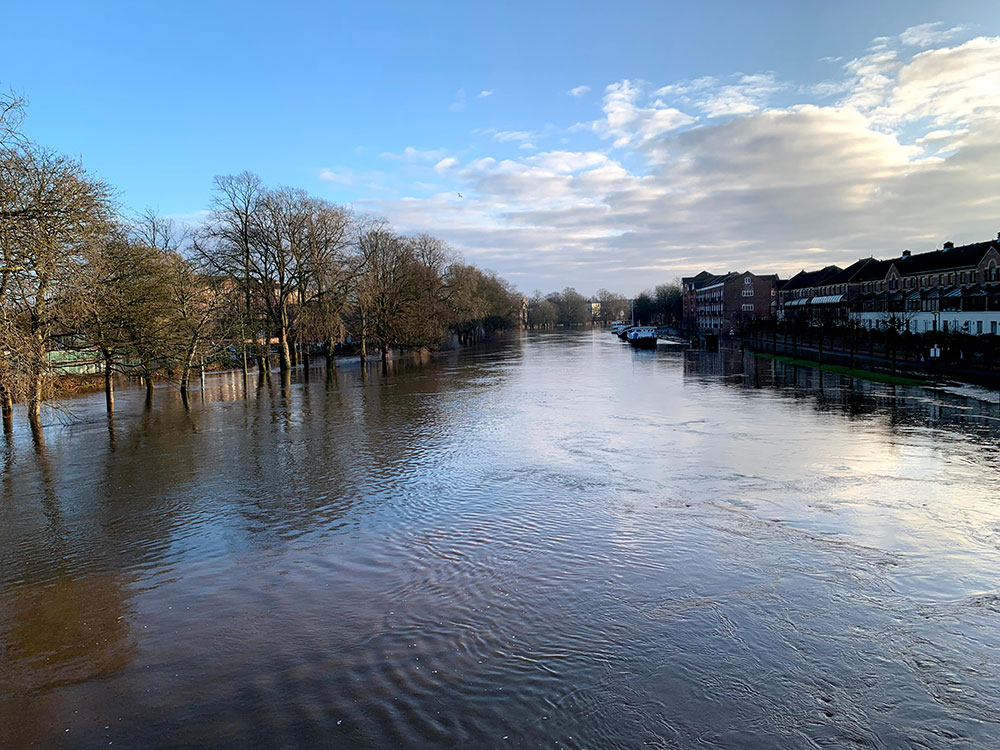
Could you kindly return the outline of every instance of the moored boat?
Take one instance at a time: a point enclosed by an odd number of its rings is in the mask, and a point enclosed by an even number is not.
[[[630,345],[636,348],[649,349],[655,349],[657,345],[657,329],[653,326],[636,326],[629,329],[626,334],[626,339]]]
[[[634,324],[627,324],[621,328],[617,334],[619,338],[623,341],[627,341],[627,333],[631,330],[636,327]]]

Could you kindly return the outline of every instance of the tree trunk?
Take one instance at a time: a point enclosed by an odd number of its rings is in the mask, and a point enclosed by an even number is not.
[[[44,359],[45,355],[43,343],[41,337],[36,333],[34,337],[34,345],[33,360],[29,376],[27,400],[28,419],[34,432],[39,430],[41,425],[40,415],[43,398],[44,370]]]
[[[153,405],[154,384],[152,374],[148,371],[143,375],[143,379],[146,391],[145,400],[145,405],[148,409]]]
[[[325,359],[326,363],[326,367],[328,371],[336,368],[335,351],[335,342],[330,338],[326,343]]]
[[[365,314],[362,310],[361,318],[360,354],[360,361],[363,368],[367,359],[367,319]]]
[[[4,385],[0,385],[0,411],[2,411],[2,415],[3,429],[4,433],[11,433],[13,430],[13,399],[12,394],[8,387]]]
[[[104,382],[106,401],[106,409],[109,414],[113,413],[115,408],[114,399],[114,388],[112,366],[111,357],[108,351],[103,352],[104,360]]]
[[[282,372],[289,371],[292,365],[288,339],[288,332],[286,326],[283,321],[278,331],[279,337],[279,366]]]

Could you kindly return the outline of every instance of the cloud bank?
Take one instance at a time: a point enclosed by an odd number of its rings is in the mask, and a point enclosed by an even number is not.
[[[522,130],[490,131],[496,152],[473,156],[433,152],[434,164],[426,166],[436,177],[449,179],[449,190],[432,195],[369,204],[404,229],[437,233],[478,264],[495,269],[528,291],[574,285],[586,293],[603,286],[628,292],[706,268],[717,271],[743,269],[790,274],[804,267],[938,247],[945,238],[960,242],[991,238],[1000,230],[1000,37],[977,37],[958,42],[963,29],[928,23],[875,41],[862,56],[829,62],[840,72],[832,80],[811,82],[781,80],[772,72],[739,73],[729,77],[653,83],[625,79],[607,84],[595,119],[566,126],[549,136],[562,136],[559,149],[523,154],[509,148],[534,140],[540,128],[525,122]],[[568,93],[582,97],[585,86]]]

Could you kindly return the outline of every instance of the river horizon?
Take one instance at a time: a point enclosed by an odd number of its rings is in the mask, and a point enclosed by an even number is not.
[[[37,442],[21,419],[4,445],[0,527],[0,746],[463,747],[994,747],[1000,744],[1000,506],[1000,406],[937,388],[881,385],[732,352],[635,351],[602,328],[511,334],[492,345],[439,353],[423,362],[344,368],[328,379],[321,367],[244,386],[240,372],[210,373],[186,409],[174,387],[158,386],[148,410],[141,387],[118,388],[114,419],[106,416],[103,392],[62,401]]]

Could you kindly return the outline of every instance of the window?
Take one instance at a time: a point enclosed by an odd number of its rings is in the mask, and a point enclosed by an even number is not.
[[[744,289],[742,293],[743,298],[744,297],[753,297],[754,293],[753,289]]]
[[[752,312],[754,309],[754,305],[752,304],[743,304],[741,309],[745,312]]]
[[[996,321],[992,321],[991,324],[991,334],[996,335],[997,333],[997,325],[998,325]]]
[[[745,285],[749,285],[752,283],[752,279],[749,275],[744,278],[744,283]]]
[[[983,332],[983,321],[979,320],[981,321],[977,321],[977,328],[976,333],[980,336]]]

